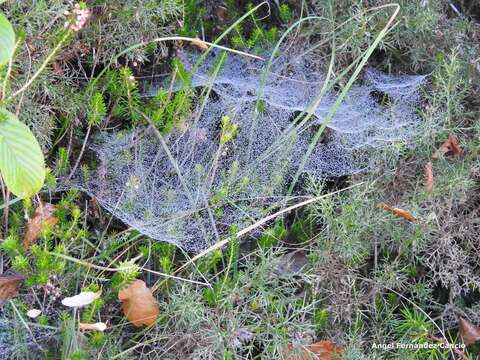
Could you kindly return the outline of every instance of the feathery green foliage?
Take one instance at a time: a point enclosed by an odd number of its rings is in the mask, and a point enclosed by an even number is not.
[[[96,92],[93,96],[92,99],[90,112],[88,116],[88,124],[91,126],[97,125],[98,126],[106,115],[107,111],[105,103],[103,96],[100,92]]]

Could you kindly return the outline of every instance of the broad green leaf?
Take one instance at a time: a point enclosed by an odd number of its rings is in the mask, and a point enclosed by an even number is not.
[[[15,34],[11,25],[7,18],[2,14],[0,12],[0,66],[4,65],[9,62],[10,59],[13,55],[15,44]]]
[[[0,172],[8,189],[15,195],[20,198],[25,198],[35,195],[41,188],[44,182],[46,173],[43,154],[39,145],[35,137],[29,128],[18,120],[16,116],[7,110],[0,108]]]

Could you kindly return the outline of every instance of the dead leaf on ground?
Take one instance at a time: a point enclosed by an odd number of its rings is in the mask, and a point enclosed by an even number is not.
[[[0,274],[0,307],[7,301],[15,297],[18,293],[18,288],[21,282],[21,281],[25,279],[25,275],[19,274],[10,275]]]
[[[460,156],[464,154],[464,150],[460,147],[459,142],[456,136],[452,134],[451,133],[448,137],[447,141],[444,142],[432,156],[432,159],[435,160],[442,156],[455,157]]]
[[[426,164],[425,169],[425,184],[426,192],[431,193],[433,190],[434,183],[433,170],[433,165],[431,161],[430,161]]]
[[[151,290],[146,285],[144,281],[140,280],[136,280],[126,288],[122,290],[118,293],[118,298],[122,303],[123,313],[132,324],[137,327],[147,326],[154,324],[159,314],[159,309],[155,299],[152,294]]]
[[[107,326],[105,323],[101,322],[96,322],[98,323],[79,323],[79,329],[84,330],[92,330],[104,332],[107,328]]]
[[[480,340],[480,328],[474,325],[467,320],[463,318],[459,317],[459,333],[465,345],[471,345]]]
[[[56,210],[55,205],[48,203],[40,204],[35,211],[34,217],[30,219],[27,225],[27,230],[24,237],[22,244],[25,249],[28,249],[32,243],[38,239],[44,226],[53,226],[58,223],[58,218],[54,217],[53,215]]]
[[[344,350],[343,348],[336,345],[333,341],[329,340],[322,340],[307,346],[294,346],[289,344],[287,348],[284,352],[284,360],[340,360],[340,355]]]
[[[191,42],[191,44],[199,50],[203,52],[207,51],[209,47],[207,43],[197,37],[198,38],[194,38]]]
[[[386,204],[382,203],[381,202],[378,206],[389,212],[390,212],[395,215],[403,218],[409,221],[414,222],[418,219],[409,212],[400,208],[392,207]]]

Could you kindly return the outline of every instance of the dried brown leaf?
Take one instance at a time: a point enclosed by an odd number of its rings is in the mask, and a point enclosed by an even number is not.
[[[159,309],[155,299],[152,294],[151,290],[146,285],[144,281],[140,280],[136,280],[126,288],[121,290],[118,295],[119,300],[122,302],[123,313],[132,324],[137,327],[147,326],[154,324],[159,314]]]
[[[464,154],[464,150],[460,147],[459,142],[456,136],[452,134],[450,134],[448,138],[438,149],[432,156],[432,159],[435,160],[442,156],[455,157],[460,156]]]
[[[7,301],[15,297],[18,293],[18,288],[22,280],[24,280],[25,276],[21,274],[9,275],[0,274],[0,307]]]
[[[469,345],[473,344],[479,340],[480,340],[480,328],[474,325],[467,320],[465,319],[460,317],[459,320],[459,333],[465,345]]]
[[[431,193],[433,190],[434,182],[433,169],[433,165],[431,161],[430,161],[426,164],[425,169],[425,184],[426,192]]]
[[[54,217],[53,215],[56,210],[55,205],[48,203],[44,204],[40,204],[35,211],[34,217],[30,219],[27,225],[27,230],[24,237],[22,244],[25,249],[28,249],[32,243],[38,239],[44,226],[53,226],[58,223],[58,218]]]
[[[209,46],[202,40],[197,37],[198,38],[193,39],[191,42],[192,45],[202,52],[203,52],[207,51]]]
[[[333,341],[329,340],[322,340],[307,346],[294,346],[290,344],[288,345],[287,349],[285,349],[283,354],[284,360],[340,360],[340,355],[344,350],[343,348],[336,345]]]
[[[392,207],[383,203],[379,204],[379,208],[380,207],[389,212],[390,212],[395,215],[403,218],[409,221],[414,222],[418,219],[409,212],[405,210],[400,208]]]

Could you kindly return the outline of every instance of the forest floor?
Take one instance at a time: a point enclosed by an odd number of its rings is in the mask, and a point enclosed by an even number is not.
[[[383,0],[226,1],[202,0],[90,0],[75,6],[68,0],[0,1],[0,11],[12,23],[18,42],[12,64],[0,68],[2,87],[1,107],[13,113],[32,130],[45,155],[48,172],[44,187],[35,197],[18,201],[2,183],[0,263],[0,359],[480,359],[480,244],[480,4],[466,0],[398,0],[398,7]],[[331,85],[336,93],[349,95],[349,81],[359,69],[358,83],[367,67],[389,74],[426,75],[415,107],[420,129],[412,138],[393,141],[365,155],[374,163],[367,170],[341,176],[317,177],[301,174],[294,190],[297,194],[281,206],[253,203],[263,211],[249,222],[221,224],[228,237],[221,243],[214,239],[195,252],[157,239],[117,216],[117,205],[104,208],[100,188],[94,196],[82,186],[68,186],[70,179],[101,175],[102,165],[96,164],[92,145],[100,134],[147,128],[160,137],[186,130],[208,96],[217,99],[208,86],[190,88],[190,75],[178,59],[185,53],[205,54],[212,42],[244,56],[259,56],[282,41],[286,44],[300,43],[313,54],[311,67],[340,79]],[[239,129],[228,117],[216,120],[218,148],[235,143]],[[167,87],[150,98],[142,96],[155,78],[179,77],[185,86],[179,90]],[[220,185],[206,206],[229,201]],[[213,222],[232,209],[222,205],[208,216]],[[182,222],[186,234],[196,233],[197,222]],[[136,190],[144,179],[130,177],[126,186]],[[34,77],[26,90],[21,87]]]

